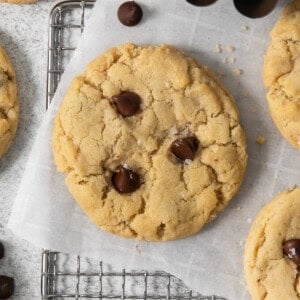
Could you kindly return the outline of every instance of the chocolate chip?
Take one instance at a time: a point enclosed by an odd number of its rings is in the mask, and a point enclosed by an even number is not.
[[[116,171],[117,172],[114,172],[111,179],[114,186],[116,190],[120,193],[131,193],[135,191],[139,188],[140,184],[140,178],[138,174],[133,171],[123,167],[124,166],[119,166]]]
[[[212,4],[218,0],[185,0],[191,4],[195,5],[196,6],[207,6],[211,4]]]
[[[234,4],[237,10],[242,14],[248,17],[253,18],[258,18],[263,17],[270,13],[275,7],[277,2],[277,0],[234,0]]]
[[[141,20],[143,16],[143,12],[140,6],[134,1],[127,1],[129,2],[125,2],[119,7],[118,12],[118,16],[119,20],[123,25],[128,26],[134,26],[138,24]]]
[[[0,258],[1,260],[4,256],[4,247],[2,243],[0,241]]]
[[[291,260],[298,266],[300,266],[300,239],[292,239],[290,240],[284,241],[282,246],[284,255],[288,257]]]
[[[0,299],[6,299],[13,295],[14,289],[14,279],[10,277],[0,275]]]
[[[136,93],[132,92],[124,92],[119,95],[116,95],[112,97],[112,101],[116,108],[119,114],[120,114],[124,117],[128,117],[133,115],[137,113],[140,107],[141,100],[139,96]]]
[[[196,137],[192,136],[184,138],[182,138],[175,140],[171,145],[171,150],[172,154],[182,161],[191,160],[193,160],[197,151],[199,144],[199,143]]]

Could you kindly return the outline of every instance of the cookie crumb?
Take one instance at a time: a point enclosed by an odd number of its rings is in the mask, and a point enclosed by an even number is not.
[[[233,74],[236,76],[240,76],[242,74],[242,70],[240,69],[233,69]]]
[[[261,145],[265,143],[266,140],[263,136],[259,135],[258,137],[257,135],[255,142],[256,140],[256,143]]]
[[[239,212],[241,209],[241,207],[239,206],[236,208]]]
[[[217,53],[221,53],[222,51],[221,45],[219,44],[218,43],[215,47],[214,52]]]
[[[241,28],[244,32],[245,31],[249,30],[249,26],[245,25],[242,25]]]
[[[235,51],[235,47],[229,45],[229,46],[226,47],[227,52],[234,52]]]
[[[250,218],[248,218],[247,221],[247,223],[251,224],[252,223],[252,219]]]
[[[240,240],[242,241],[239,241],[239,245],[242,247],[244,246],[244,241]]]
[[[223,58],[223,63],[226,64],[228,63],[228,57],[224,57],[226,58]]]
[[[236,62],[236,58],[235,57],[231,57],[230,60],[231,63],[235,63]]]
[[[176,127],[172,127],[169,132],[171,135],[175,135],[179,132],[178,131]]]
[[[291,185],[293,186],[289,186],[288,189],[290,192],[291,192],[297,188],[297,186],[295,185]]]

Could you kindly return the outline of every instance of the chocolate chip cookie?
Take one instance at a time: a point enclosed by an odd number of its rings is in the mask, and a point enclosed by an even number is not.
[[[287,140],[291,144],[300,151],[300,0],[295,0],[286,7],[271,33],[271,42],[267,50],[264,60],[263,75],[265,85],[268,89],[267,97],[269,105],[269,109],[274,122],[280,132]]]
[[[0,45],[0,158],[6,153],[10,146],[13,138],[15,134],[17,128],[19,115],[19,104],[17,96],[17,88],[15,74],[14,70],[9,58],[4,49]]]
[[[233,98],[208,69],[171,46],[147,46],[141,47],[131,44],[126,44],[110,49],[89,64],[84,72],[73,80],[61,104],[55,120],[53,135],[53,151],[56,165],[59,171],[66,173],[66,183],[71,194],[91,219],[104,230],[126,237],[155,241],[170,240],[191,235],[199,231],[203,225],[214,218],[218,212],[225,208],[237,191],[243,179],[247,160],[245,137]]]
[[[264,299],[269,300],[280,299],[285,300],[298,300],[300,297],[300,282],[299,277],[300,255],[300,188],[285,191],[276,197],[261,210],[251,228],[245,247],[244,265],[245,275],[249,290],[253,300],[260,300]]]

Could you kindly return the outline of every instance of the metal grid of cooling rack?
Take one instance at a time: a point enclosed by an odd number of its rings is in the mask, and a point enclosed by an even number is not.
[[[90,12],[94,5],[95,0],[84,0],[80,1],[63,1],[54,6],[50,14],[49,27],[48,55],[47,76],[47,84],[46,109],[47,109],[53,97],[62,74],[64,71],[64,63],[68,62],[73,52],[76,48],[76,44],[71,44],[72,37],[78,40],[79,36],[82,32],[84,28],[87,15]]]
[[[139,300],[156,300],[160,299],[173,300],[226,300],[225,298],[214,296],[205,296],[194,293],[186,287],[183,282],[168,273],[162,272],[133,271],[129,272],[124,269],[121,271],[106,270],[107,267],[101,262],[89,261],[89,264],[84,264],[84,259],[79,256],[74,258],[62,253],[45,250],[42,254],[42,269],[41,286],[42,300],[49,299],[97,299],[106,300],[110,299]]]
[[[225,298],[214,296],[205,296],[194,293],[185,286],[184,283],[177,278],[165,272],[117,271],[105,270],[105,265],[102,261],[98,262],[93,262],[85,271],[82,266],[85,259],[78,256],[72,260],[68,255],[53,251],[43,250],[42,257],[41,290],[42,300],[48,299],[52,300],[63,299],[99,299],[103,300],[114,299],[154,300],[157,299],[180,300],[226,300]],[[76,47],[76,42],[84,28],[85,21],[94,5],[94,0],[64,1],[57,4],[52,10],[50,15],[49,30],[48,61],[47,75],[46,108],[47,109],[52,100],[65,66]]]

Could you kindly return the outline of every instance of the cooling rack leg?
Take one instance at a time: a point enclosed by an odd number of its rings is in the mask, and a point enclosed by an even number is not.
[[[47,286],[48,274],[47,276],[48,270],[48,251],[46,250],[45,249],[42,253],[42,270],[41,275],[42,273],[41,284],[41,291],[42,299],[46,299],[45,298],[47,294]]]

